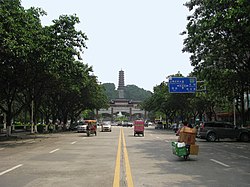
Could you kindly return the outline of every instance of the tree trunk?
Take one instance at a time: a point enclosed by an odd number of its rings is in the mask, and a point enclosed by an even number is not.
[[[240,100],[241,108],[240,112],[241,110],[240,114],[241,112],[241,118],[242,124],[244,127],[246,122],[245,117],[245,110],[244,103],[245,105],[244,100],[244,93],[243,88],[240,94]]]
[[[247,91],[247,98],[245,99],[247,99],[246,103],[247,103],[246,118],[246,121],[249,121],[250,119],[249,113],[250,115],[249,106],[250,108],[249,103],[249,91]]]
[[[9,136],[11,135],[11,126],[12,122],[11,124],[12,118],[11,106],[9,104],[8,109],[8,111],[6,113],[6,126],[7,130],[6,128],[7,132],[6,130],[6,135]]]

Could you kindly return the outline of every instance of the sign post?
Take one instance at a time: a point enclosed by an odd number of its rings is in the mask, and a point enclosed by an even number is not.
[[[170,77],[169,80],[169,85],[168,83],[169,88],[169,92],[172,93],[195,93],[197,90],[197,82],[196,77]]]

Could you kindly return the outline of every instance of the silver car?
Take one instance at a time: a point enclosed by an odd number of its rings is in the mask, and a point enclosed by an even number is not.
[[[80,133],[81,132],[86,133],[87,131],[87,124],[81,123],[80,122],[77,126],[77,132]]]
[[[112,127],[110,123],[102,123],[101,126],[101,131],[104,132],[104,131],[111,132],[112,131]]]

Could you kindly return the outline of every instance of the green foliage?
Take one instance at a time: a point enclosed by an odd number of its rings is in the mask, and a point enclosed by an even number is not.
[[[102,84],[105,90],[105,92],[109,100],[111,100],[117,98],[118,98],[118,92],[115,87],[115,84],[113,83],[104,83]]]
[[[154,92],[151,97],[145,100],[142,105],[144,109],[153,113],[155,118],[161,116],[166,120],[172,122],[185,121],[194,122],[197,116],[202,116],[205,112],[209,113],[214,106],[214,104],[207,96],[207,94],[201,93],[191,94],[193,93],[186,93],[182,94],[178,93],[169,93],[168,83],[162,82],[161,84],[154,87]],[[176,77],[183,75],[179,74],[178,75],[172,75]]]
[[[152,93],[149,91],[147,91],[142,88],[140,88],[135,85],[128,85],[126,86],[125,87],[125,97],[128,99],[139,101],[143,101],[151,96]]]
[[[187,30],[182,33],[183,35],[187,35],[187,37],[184,41],[184,46],[183,51],[191,54],[190,60],[200,78],[208,83],[209,92],[212,92],[215,98],[228,99],[232,102],[232,98],[235,98],[241,102],[242,107],[244,104],[244,93],[249,92],[250,80],[249,72],[250,74],[250,57],[249,53],[250,45],[250,5],[249,0],[239,0],[235,1],[229,0],[217,0],[211,1],[207,0],[201,1],[195,1],[191,0],[185,4],[193,13],[188,18]],[[243,106],[241,109],[242,114],[245,112]]]
[[[25,102],[30,99],[25,94],[27,89],[32,83],[34,77],[32,75],[36,75],[40,74],[34,69],[36,62],[33,57],[40,59],[39,47],[40,42],[39,38],[42,28],[39,17],[43,12],[39,9],[32,9],[26,10],[20,5],[20,1],[16,0],[13,1],[9,0],[0,1],[0,36],[1,34],[0,43],[0,82],[1,86],[0,99],[0,109],[7,114],[6,117],[7,125],[10,126],[12,118],[19,113],[26,106]]]
[[[140,88],[135,85],[126,85],[124,89],[125,94],[125,98],[128,99],[136,101],[143,101],[151,96],[152,93],[149,91],[147,91],[142,88]],[[103,85],[105,89],[105,92],[109,100],[118,98],[118,92],[115,87],[115,84],[113,83],[104,83]]]
[[[92,110],[106,107],[108,102],[103,88],[98,82],[96,77],[92,76],[93,72],[92,67],[88,67],[88,64],[83,64],[81,55],[86,48],[87,35],[81,31],[76,30],[76,26],[80,21],[76,15],[63,15],[53,21],[52,25],[43,27],[41,24],[40,16],[46,14],[41,8],[32,8],[25,10],[21,5],[19,0],[5,0],[0,2],[0,70],[0,82],[1,86],[0,99],[0,110],[6,114],[7,122],[7,126],[11,126],[11,121],[13,117],[18,118],[18,114],[24,114],[31,118],[31,100],[34,104],[34,122],[39,121],[39,114],[45,117],[46,123],[50,119],[63,121],[66,125],[68,118],[75,119],[80,115],[81,111],[87,109]]]

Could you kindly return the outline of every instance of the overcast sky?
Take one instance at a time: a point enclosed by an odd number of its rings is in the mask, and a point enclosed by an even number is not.
[[[124,71],[125,79],[125,85],[129,85],[133,84],[143,89],[153,91],[153,87],[160,84],[169,75],[175,74],[179,71],[186,77],[192,70],[189,59],[189,54],[182,53],[183,43],[184,36],[179,35],[185,29],[187,22],[186,18],[189,13],[187,8],[182,5],[188,0],[69,0],[22,0],[22,4],[26,9],[32,6],[41,8],[46,11],[48,15],[41,18],[43,25],[50,25],[54,19],[58,19],[60,15],[69,15],[76,14],[80,19],[81,23],[77,25],[77,29],[82,31],[90,38],[87,42],[88,49],[85,50],[83,57],[84,62],[93,67],[94,73],[98,78],[101,83],[113,83],[118,87],[118,76],[121,69]]]

